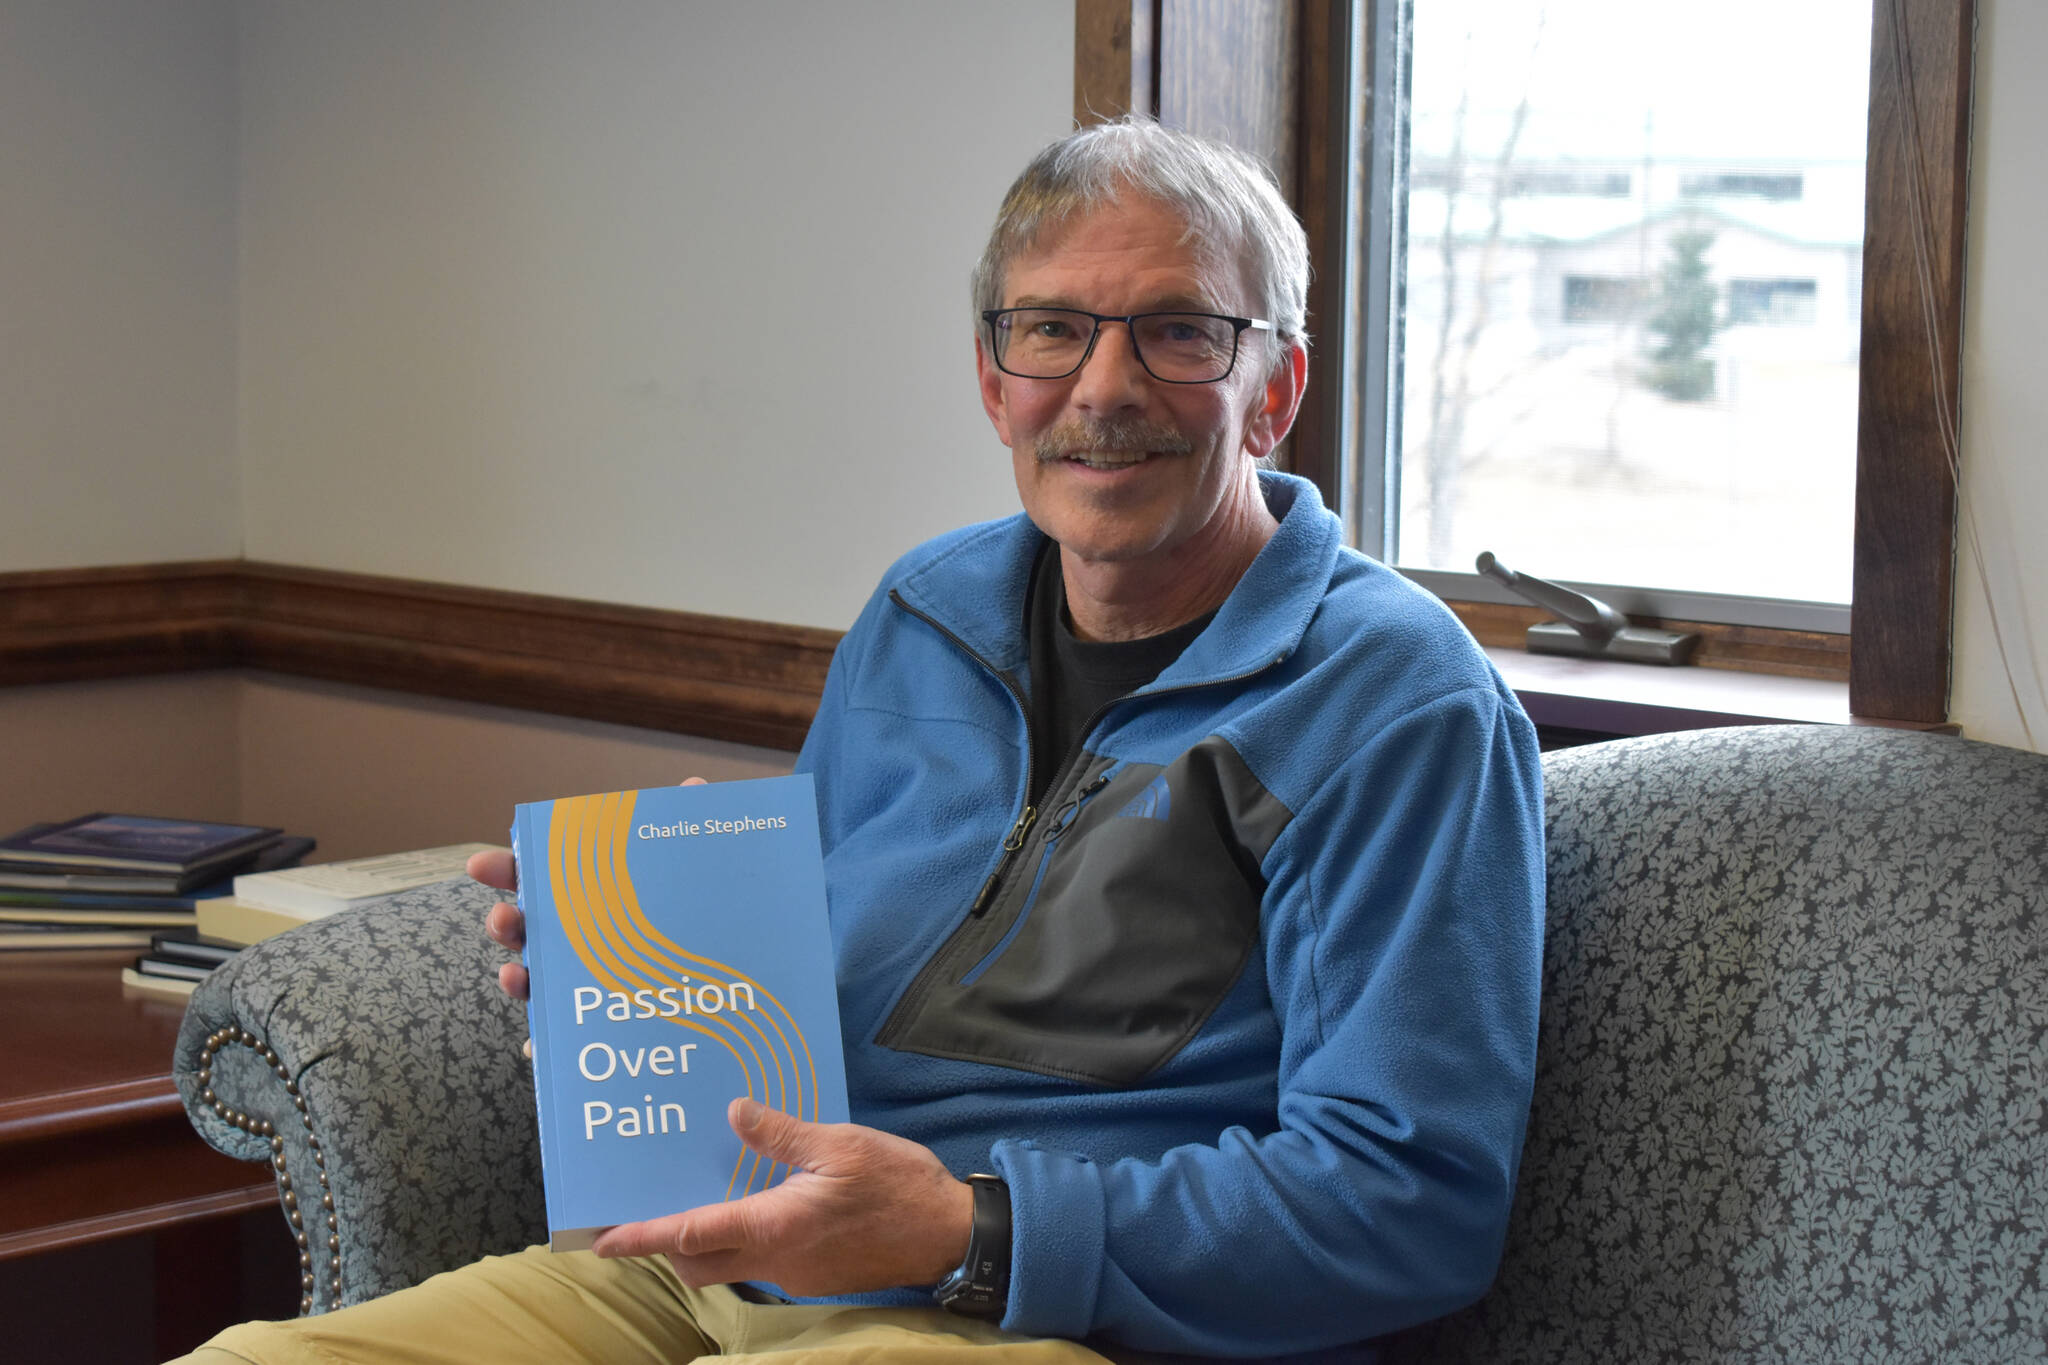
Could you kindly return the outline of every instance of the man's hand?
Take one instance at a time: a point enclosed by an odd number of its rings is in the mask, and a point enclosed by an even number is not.
[[[745,1145],[768,1159],[797,1167],[786,1180],[759,1194],[650,1221],[608,1229],[592,1247],[601,1257],[665,1254],[684,1283],[694,1286],[750,1280],[769,1281],[796,1295],[817,1296],[932,1284],[956,1267],[966,1254],[973,1216],[972,1187],[953,1178],[929,1148],[861,1125],[807,1123],[743,1098],[730,1105],[727,1118]]]
[[[472,855],[464,867],[467,875],[482,884],[507,893],[517,891],[517,868],[511,853],[506,850],[491,850]],[[500,901],[487,914],[485,925],[488,936],[501,946],[514,952],[522,951],[525,942],[523,915],[516,904]],[[524,1001],[529,995],[529,975],[525,967],[516,962],[499,966],[498,981],[501,989],[514,998]],[[705,785],[707,780],[691,776],[679,786]]]
[[[516,865],[510,850],[490,850],[472,855],[466,864],[466,874],[478,883],[512,894],[518,889]],[[485,924],[487,935],[501,946],[516,952],[524,947],[524,919],[516,904],[500,901],[487,913]],[[529,989],[528,971],[517,962],[500,965],[497,979],[501,988],[515,999],[526,1000]]]

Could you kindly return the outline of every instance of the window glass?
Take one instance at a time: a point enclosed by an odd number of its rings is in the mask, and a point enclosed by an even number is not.
[[[1387,524],[1358,531],[1405,568],[1469,572],[1482,549],[1518,570],[1568,581],[1845,604],[1851,582],[1870,0],[1731,0],[1711,8],[1605,0],[1414,0],[1392,22],[1398,73],[1362,111],[1395,131],[1365,195],[1391,194],[1391,228],[1362,264],[1381,274],[1361,326],[1384,337],[1363,351],[1386,368],[1362,441],[1385,441],[1385,459],[1355,462]]]

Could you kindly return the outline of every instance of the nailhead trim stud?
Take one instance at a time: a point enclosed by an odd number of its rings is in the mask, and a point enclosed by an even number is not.
[[[248,1133],[268,1139],[281,1200],[298,1248],[302,1293],[299,1308],[301,1316],[311,1313],[314,1297],[314,1256],[298,1191],[286,1164],[284,1140],[270,1122],[227,1108],[211,1087],[214,1059],[220,1049],[231,1044],[251,1049],[273,1070],[296,1109],[313,1161],[319,1193],[320,1220],[325,1224],[331,1307],[339,1304],[341,1290],[338,1222],[321,1144],[313,1133],[306,1101],[274,1050],[247,1030],[229,1026],[207,1037],[197,1075],[203,1101],[225,1122]]]

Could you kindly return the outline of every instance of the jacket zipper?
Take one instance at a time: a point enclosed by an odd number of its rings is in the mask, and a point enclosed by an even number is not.
[[[1002,878],[1021,849],[1038,813],[1035,808],[1028,806],[1002,844],[1003,856],[979,892],[969,912],[976,917],[982,916],[993,903]],[[1117,764],[1113,764],[1061,805],[1043,838],[1046,849],[1063,834],[1085,800],[1107,783]],[[1078,744],[1062,767],[1055,783],[1064,780],[1081,750]],[[1087,728],[1093,729],[1097,713]],[[1043,866],[1037,876],[1042,880]]]
[[[993,900],[1002,878],[1016,857],[1036,819],[1037,809],[1027,804],[1001,845],[1001,854],[994,869],[985,881],[970,908],[970,915],[976,917],[983,915]]]
[[[1055,814],[1045,836],[1048,844],[1060,838],[1078,817],[1079,810],[1095,794],[1108,784],[1121,764],[1114,762],[1080,788],[1073,797],[1064,803]]]
[[[1030,728],[1028,699],[1011,675],[997,668],[950,629],[904,600],[897,589],[890,589],[890,601],[933,628],[1003,685],[1016,703],[1026,723],[1026,768],[1025,805],[1001,845],[1002,854],[993,872],[980,889],[970,910],[974,915],[985,913],[1003,876],[1013,862],[1039,812],[1030,803],[1030,793],[1036,788],[1037,747]],[[1285,653],[1248,670],[1228,677],[1201,680],[1141,694],[1147,700],[1212,686],[1219,686],[1244,681],[1286,660]],[[1078,731],[1079,737],[1047,790],[1056,790],[1082,752],[1086,737],[1113,707],[1140,694],[1132,694],[1101,704]]]
[[[925,999],[948,975],[944,964],[958,955],[965,924],[983,918],[998,899],[1006,877],[1026,843],[1040,812],[1031,803],[1038,760],[1035,737],[1031,734],[1028,699],[1012,677],[995,666],[944,625],[904,600],[897,589],[890,589],[890,600],[915,618],[925,622],[1004,686],[1015,702],[1026,723],[1026,782],[1023,809],[1004,837],[997,862],[970,905],[967,919],[940,945],[893,1007],[874,1039],[885,1047],[921,1009]],[[1087,737],[1112,707],[1135,698],[1135,694],[1105,702],[1089,716],[1047,791],[1057,791],[1083,752]],[[1284,653],[1254,668],[1228,677],[1201,680],[1142,694],[1147,699],[1244,681],[1285,660]],[[1070,822],[1084,794],[1079,792],[1061,806],[1054,827],[1047,830],[1041,864],[1017,923],[1029,907],[1052,851],[1051,845],[1066,828],[1059,816]],[[1114,763],[1088,787],[1089,793],[1107,783],[1108,773],[1123,765]],[[993,954],[993,948],[967,976],[974,977]],[[1014,922],[1003,942],[1016,932]]]
[[[1072,825],[1088,799],[1108,784],[1120,764],[1112,763],[1061,805],[1044,830],[1041,843],[1042,852],[1030,887],[1012,923],[1002,936],[957,983],[961,987],[971,986],[1000,957],[1017,935],[1030,915],[1050,864],[1057,842]],[[982,913],[978,901],[976,914]]]

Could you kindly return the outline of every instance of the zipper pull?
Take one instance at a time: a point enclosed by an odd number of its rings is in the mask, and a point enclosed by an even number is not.
[[[1105,770],[1083,786],[1059,808],[1049,829],[1046,838],[1049,843],[1063,836],[1078,814],[1081,805],[1111,780],[1111,770]]]
[[[977,917],[985,913],[992,901],[996,888],[1021,847],[1038,814],[1035,807],[1027,806],[1014,824],[1001,845],[1002,855],[996,867],[984,883],[971,907],[970,914]]]

